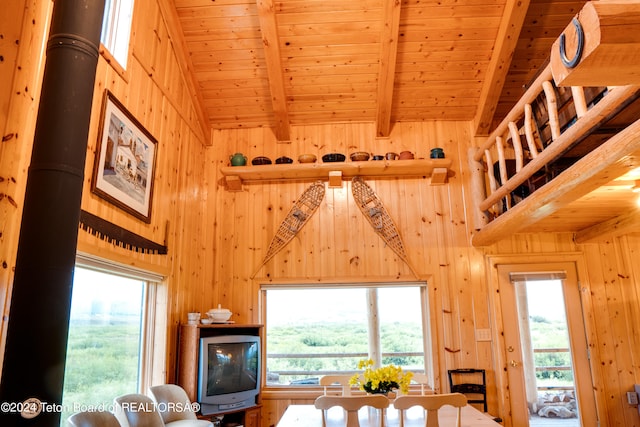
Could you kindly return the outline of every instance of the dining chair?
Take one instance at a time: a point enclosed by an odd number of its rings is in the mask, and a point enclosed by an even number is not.
[[[156,403],[156,407],[161,416],[166,427],[213,427],[212,422],[205,420],[199,420],[192,408],[192,404],[185,390],[181,387],[175,384],[163,384],[150,387],[149,391],[151,396]]]
[[[329,389],[329,387],[336,384],[342,386],[342,396],[351,396],[351,386],[349,382],[352,376],[348,375],[326,375],[319,378],[319,384],[323,387],[323,391],[326,396]]]
[[[382,410],[389,406],[389,400],[386,396],[380,395],[344,396],[328,396],[324,395],[317,398],[314,404],[316,408],[322,410],[322,426],[326,427],[326,420],[327,412],[330,408],[338,406],[343,408],[347,414],[345,427],[360,427],[358,416],[358,411],[363,407],[368,406],[378,410],[378,417],[380,421],[379,427],[383,427],[384,415]]]
[[[133,393],[119,396],[114,399],[114,413],[122,427],[164,427],[164,423],[160,414],[156,409],[155,402],[149,397],[143,394]]]
[[[489,415],[488,411],[486,373],[485,369],[466,368],[448,370],[448,376],[451,393],[458,392],[466,395],[468,403],[473,404],[481,404],[483,408],[483,412]],[[491,416],[495,422],[502,422],[502,418]]]
[[[425,427],[439,427],[438,411],[442,406],[449,405],[457,408],[457,414],[456,427],[461,427],[461,409],[467,404],[467,400],[466,396],[460,393],[450,393],[448,394],[418,395],[403,395],[396,398],[394,402],[394,407],[400,411],[400,427],[404,427],[405,410],[415,406],[420,406],[427,411]]]
[[[72,415],[67,419],[67,422],[70,427],[121,427],[119,421],[113,413],[106,411],[86,411],[82,412],[79,412]]]

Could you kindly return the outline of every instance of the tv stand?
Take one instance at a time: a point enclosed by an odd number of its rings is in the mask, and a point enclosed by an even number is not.
[[[183,324],[179,327],[176,371],[176,381],[186,392],[192,402],[197,402],[198,368],[199,346],[200,338],[213,336],[236,335],[252,335],[261,337],[262,342],[262,325],[254,324],[245,324],[223,323],[224,324],[197,325]],[[221,427],[240,425],[247,427],[260,427],[260,417],[261,407],[258,400],[254,406],[222,411],[216,414],[201,415],[201,418],[213,420],[218,416],[223,416]]]
[[[200,415],[198,419],[205,419],[213,422],[214,426],[227,427],[235,427],[239,426],[248,427],[260,427],[261,417],[261,405],[255,405],[255,406],[231,412],[226,412],[222,414]]]

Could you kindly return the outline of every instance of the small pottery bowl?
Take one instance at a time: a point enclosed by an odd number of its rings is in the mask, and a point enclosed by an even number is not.
[[[383,160],[384,160],[385,157],[382,155],[374,155],[373,157],[372,155],[372,160],[376,161]]]
[[[396,160],[398,158],[398,154],[393,152],[388,152],[387,154],[386,152],[385,158],[388,160]]]
[[[370,156],[369,153],[365,152],[355,152],[350,155],[351,162],[352,161],[364,161],[368,160]]]
[[[205,325],[210,324],[214,321],[213,320],[209,318],[204,318],[200,319],[200,322]]]
[[[402,160],[414,159],[414,154],[410,151],[402,151],[399,156],[399,159]]]
[[[313,154],[303,154],[298,157],[299,164],[300,163],[312,163],[316,162],[317,159],[315,155]]]
[[[253,158],[252,161],[252,165],[265,165],[272,164],[272,160],[267,157],[261,156]]]
[[[332,162],[344,162],[346,158],[347,157],[343,154],[339,153],[330,153],[322,156],[322,161],[327,163]]]
[[[275,162],[277,164],[289,164],[293,163],[293,160],[291,158],[284,156],[277,158]]]

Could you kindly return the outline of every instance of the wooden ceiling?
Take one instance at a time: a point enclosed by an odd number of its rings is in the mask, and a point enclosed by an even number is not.
[[[539,0],[467,0],[174,0],[177,15],[203,111],[212,129],[267,126],[273,128],[278,140],[287,142],[291,125],[339,122],[375,122],[378,136],[388,136],[394,122],[430,120],[474,120],[479,134],[487,134],[491,122],[499,121],[513,105],[549,56],[550,46],[583,5],[584,1]]]

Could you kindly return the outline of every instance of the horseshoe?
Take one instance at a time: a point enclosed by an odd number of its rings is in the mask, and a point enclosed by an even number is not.
[[[561,60],[564,66],[568,68],[573,68],[577,66],[580,61],[584,45],[584,33],[581,25],[578,19],[574,17],[572,23],[576,30],[578,43],[576,51],[574,58],[570,60],[567,58],[565,44],[565,35],[566,34],[562,33],[559,40],[559,47]]]

